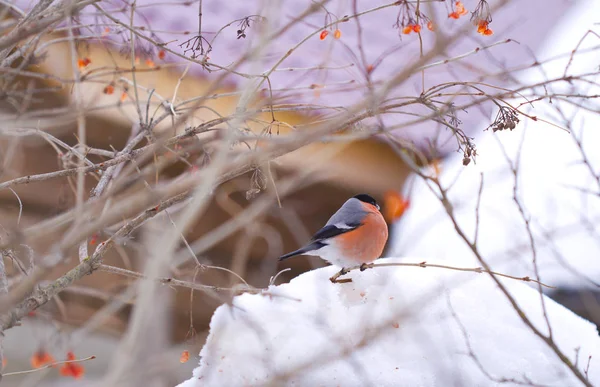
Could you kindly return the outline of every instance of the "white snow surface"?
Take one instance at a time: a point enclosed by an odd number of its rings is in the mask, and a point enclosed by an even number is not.
[[[339,269],[331,266],[302,274],[287,284],[269,287],[267,294],[245,294],[234,298],[232,305],[225,304],[218,308],[211,321],[210,334],[192,378],[178,387],[283,385],[296,386],[509,386],[522,382],[562,387],[582,385],[551,349],[524,324],[506,298],[487,274],[457,272],[444,269],[409,267],[384,267],[350,273],[353,283],[333,284],[327,279]],[[582,370],[587,369],[590,382],[600,384],[600,338],[594,326],[544,296],[554,340],[559,348]],[[535,326],[546,334],[547,326],[542,312],[539,292],[518,281],[503,280],[504,285]],[[376,262],[422,262],[419,258],[390,259]]]

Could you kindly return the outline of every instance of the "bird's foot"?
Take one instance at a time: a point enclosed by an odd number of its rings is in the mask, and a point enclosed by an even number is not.
[[[373,264],[374,263],[362,263],[359,268],[361,272],[374,267]]]
[[[337,279],[341,276],[346,274],[350,272],[350,270],[346,268],[342,268],[340,271],[330,278],[330,281],[333,283],[347,283],[352,282],[352,279],[351,278],[341,279]]]

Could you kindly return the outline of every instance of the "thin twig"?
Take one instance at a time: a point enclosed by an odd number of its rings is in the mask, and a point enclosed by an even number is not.
[[[11,376],[27,374],[36,372],[44,370],[44,369],[53,368],[58,365],[72,363],[76,363],[83,362],[91,360],[96,359],[96,355],[93,355],[88,357],[79,359],[54,362],[38,368],[28,370],[11,372],[2,374],[5,376]]]
[[[458,271],[493,274],[493,275],[511,279],[526,282],[533,282],[550,289],[554,289],[554,286],[548,285],[527,276],[522,277],[505,274],[480,267],[471,268],[451,266],[450,265],[434,264],[425,261],[417,263],[410,263],[406,262],[398,263],[377,263],[375,262],[364,265],[360,265],[344,269],[346,273],[357,270],[362,270],[379,267],[396,267],[400,266],[409,267],[418,267],[425,268],[429,267],[434,268],[439,268]]]

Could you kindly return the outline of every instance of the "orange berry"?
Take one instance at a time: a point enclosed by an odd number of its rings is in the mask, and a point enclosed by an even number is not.
[[[97,234],[94,234],[90,240],[90,245],[95,245],[97,242],[98,238]]]
[[[323,30],[320,34],[319,38],[321,39],[319,40],[323,40],[328,36],[329,32],[326,30]]]
[[[469,13],[468,12],[465,8],[461,1],[456,1],[455,4],[455,10],[447,16],[450,18],[457,19],[458,19],[462,16],[463,16]]]
[[[387,191],[384,196],[384,217],[388,223],[390,223],[400,218],[405,212],[408,208],[410,203],[408,199],[404,198],[401,194],[395,191]]]
[[[477,32],[483,35],[488,36],[492,35],[493,33],[494,32],[490,29],[489,28],[489,22],[485,20],[480,20],[477,25]]]
[[[416,33],[420,33],[421,29],[421,25],[417,24],[414,24],[412,27],[413,31]]]
[[[189,352],[188,350],[184,350],[181,354],[180,359],[180,363],[186,363],[189,359]]]
[[[114,86],[110,84],[106,86],[103,91],[104,93],[105,94],[110,95],[114,93]]]
[[[55,361],[53,357],[47,352],[43,349],[40,349],[34,353],[30,360],[33,368],[39,368],[47,364],[54,363]]]
[[[456,7],[456,13],[457,11],[460,16],[466,15],[468,12],[465,8],[461,1],[456,1],[455,5]]]
[[[477,25],[477,32],[483,34],[486,29],[488,28],[488,22],[484,20],[480,20]]]
[[[155,67],[155,63],[150,59],[148,57],[145,62],[148,67],[153,68]]]
[[[413,30],[413,29],[411,25],[407,25],[407,26],[403,28],[402,33],[405,34],[409,34],[414,31]]]
[[[76,362],[71,362],[69,363],[64,363],[59,370],[61,375],[67,377],[72,377],[76,379],[80,379],[84,374],[84,367]],[[71,351],[67,353],[67,360],[70,361],[76,360],[75,354]]]
[[[342,35],[340,30],[338,29],[336,29],[334,33],[334,38],[336,39],[340,39],[341,35]]]
[[[88,66],[91,62],[91,61],[89,58],[85,57],[86,58],[78,59],[77,63],[80,70]]]
[[[432,21],[430,21],[427,23],[427,27],[430,31],[434,31],[434,26]]]
[[[160,50],[158,53],[158,58],[162,60],[164,60],[165,56],[166,56],[166,52],[164,50]]]

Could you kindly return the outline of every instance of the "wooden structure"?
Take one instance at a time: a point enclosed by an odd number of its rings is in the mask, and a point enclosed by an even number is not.
[[[409,171],[394,151],[386,144],[376,139],[364,139],[351,142],[316,144],[294,152],[273,163],[274,173],[280,176],[294,175],[301,168],[315,168],[308,181],[303,181],[303,187],[282,198],[282,209],[275,206],[256,223],[249,238],[247,229],[228,237],[203,254],[216,265],[231,268],[255,286],[265,286],[278,267],[277,255],[298,247],[350,196],[366,191],[380,200],[386,190],[400,190]],[[118,108],[116,102],[127,89],[114,73],[115,68],[131,69],[131,60],[101,46],[89,46],[84,54],[92,60],[83,74],[97,74],[104,71],[106,75],[82,84],[82,98],[77,102],[73,88],[43,78],[43,73],[66,79],[72,77],[69,48],[66,43],[52,44],[43,63],[36,70],[41,78],[20,79],[21,87],[40,87],[57,86],[56,90],[39,96],[18,119],[7,123],[9,128],[39,129],[52,134],[69,145],[77,145],[77,124],[74,106],[78,103],[85,108],[86,143],[93,148],[121,150],[126,142],[137,116],[135,106],[127,101],[133,94],[130,87],[124,103]],[[58,178],[37,183],[15,186],[14,193],[9,190],[0,191],[2,224],[9,232],[20,227],[26,227],[58,214],[74,205],[73,191],[67,178]],[[2,182],[17,177],[55,171],[62,168],[58,152],[41,136],[30,135],[25,137],[3,136],[0,143],[5,161]],[[60,297],[67,307],[46,306],[64,322],[77,325],[85,321],[108,300],[97,295],[117,294],[128,282],[127,278],[103,272],[97,272],[79,282],[73,291],[63,292]],[[136,73],[136,82],[166,100],[172,100],[176,88],[178,101],[202,95],[211,87],[208,79],[188,75],[181,80],[181,66],[158,68],[141,62]],[[189,241],[195,240],[234,216],[249,204],[245,194],[250,186],[250,173],[227,182],[218,189],[207,212],[186,236]],[[190,125],[233,112],[237,99],[231,96],[207,100],[203,107],[194,112]],[[176,293],[174,316],[174,336],[178,341],[185,338],[189,328],[189,291],[179,289]],[[140,271],[142,264],[136,260],[135,240],[108,253],[104,263]],[[217,303],[196,294],[193,309],[195,329],[205,329]],[[232,276],[218,270],[199,274],[196,280],[215,285],[231,284]],[[117,333],[122,332],[127,323],[129,308],[112,318],[104,329]],[[321,261],[298,258],[288,263],[295,269],[281,278],[287,279]],[[54,268],[47,279],[55,278],[77,263],[77,252],[73,251],[71,260]],[[285,113],[275,117],[290,126],[302,123],[305,119],[299,114]],[[167,169],[160,178],[169,179],[186,170],[186,165]],[[42,244],[33,247],[36,252],[44,252],[57,237],[49,236]],[[245,258],[233,265],[233,258],[240,250],[244,249]],[[90,176],[87,180],[86,192],[94,187],[97,180]],[[235,92],[235,86],[211,92],[214,93]],[[19,203],[15,194],[22,200],[22,214],[18,227]],[[113,94],[104,92],[107,85],[114,85]],[[159,130],[173,130],[166,123],[159,126]],[[12,107],[4,105],[3,114],[10,114]],[[84,287],[94,289],[99,292],[83,291]],[[140,92],[140,99],[144,100],[148,94]]]

